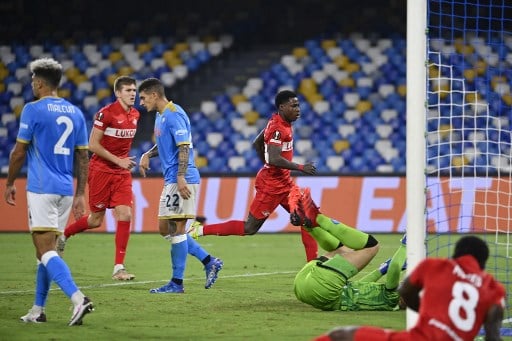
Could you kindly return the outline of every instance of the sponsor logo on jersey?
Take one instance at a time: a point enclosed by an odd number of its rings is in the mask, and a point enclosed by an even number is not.
[[[181,130],[177,130],[175,134],[176,136],[180,136],[188,134],[188,131],[185,129],[179,129]]]
[[[97,208],[101,209],[105,207],[105,204],[101,203],[100,203],[93,205]]]
[[[119,129],[110,127],[105,130],[104,135],[110,136],[118,138],[131,138],[135,137],[136,129]]]
[[[291,142],[283,142],[282,145],[281,150],[284,151],[288,151],[293,150],[293,141],[289,141]]]
[[[266,217],[270,216],[271,212],[267,211],[262,211],[262,214]]]

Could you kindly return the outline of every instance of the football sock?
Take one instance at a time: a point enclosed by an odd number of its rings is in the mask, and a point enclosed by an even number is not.
[[[52,250],[53,251],[49,251],[42,255],[41,261],[46,268],[49,276],[52,280],[56,282],[63,292],[70,298],[78,289],[73,279],[69,268],[62,258],[58,256],[57,252]]]
[[[183,234],[181,235],[173,236],[171,240],[171,251],[170,249],[172,268],[172,277],[173,281],[176,279],[183,279],[188,251],[187,234]]]
[[[327,231],[334,236],[341,242],[348,247],[355,250],[359,250],[365,248],[368,240],[369,235],[363,232],[344,224],[328,217],[320,213],[317,217],[317,221],[321,228]]]
[[[301,235],[306,254],[306,258],[308,262],[318,257],[318,245],[314,238],[308,233],[305,229],[301,228]]]
[[[203,264],[207,264],[202,261],[206,259],[205,258],[209,257],[209,255],[200,245],[200,244],[195,241],[191,236],[187,234],[188,252],[190,254],[195,257],[199,260],[203,262]]]
[[[406,245],[400,245],[400,246],[391,259],[386,277],[385,285],[387,289],[396,289],[399,284],[402,267],[406,260]]]
[[[234,235],[238,235],[242,236],[246,234],[244,229],[245,221],[237,220],[231,220],[222,223],[214,224],[207,225],[203,226],[203,235],[216,235],[221,236]]]
[[[332,251],[342,246],[342,243],[334,236],[327,231],[319,227],[309,229],[309,234],[317,241],[321,248],[325,250],[326,251]]]
[[[117,221],[117,227],[115,235],[115,243],[116,247],[115,254],[115,264],[124,264],[124,261],[126,253],[127,246],[130,235],[130,221]]]
[[[38,264],[36,275],[35,304],[37,306],[44,307],[46,304],[46,302],[51,283],[51,279],[48,274],[46,267],[39,261]]]
[[[369,273],[364,276],[360,279],[359,278],[358,282],[377,282],[383,275],[378,267]]]
[[[66,239],[76,234],[84,231],[88,229],[89,228],[88,223],[88,215],[85,215],[77,220],[73,223],[66,227],[64,234],[66,238]]]

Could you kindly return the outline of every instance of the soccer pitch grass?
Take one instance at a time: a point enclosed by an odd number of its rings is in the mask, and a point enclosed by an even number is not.
[[[71,303],[53,283],[46,311],[48,322],[41,324],[25,324],[18,320],[32,306],[36,263],[31,238],[28,233],[2,233],[0,240],[1,256],[0,299],[0,340],[11,340],[217,340],[309,340],[337,325],[355,325],[364,324],[401,329],[405,327],[405,312],[326,312],[315,309],[298,301],[293,294],[292,284],[295,274],[306,261],[299,234],[264,234],[242,237],[203,237],[198,240],[211,254],[223,259],[224,266],[215,285],[209,290],[204,289],[205,274],[201,263],[190,256],[188,260],[185,281],[185,294],[149,294],[148,289],[162,285],[170,279],[169,243],[156,234],[132,234],[125,262],[129,271],[136,274],[136,279],[129,282],[112,281],[110,277],[113,265],[114,243],[112,234],[83,233],[68,240],[64,257],[70,267],[75,280],[82,290],[95,303],[95,311],[85,317],[83,326],[66,327],[71,314]],[[393,254],[399,242],[400,234],[376,235],[381,244],[380,252],[366,269],[371,270]]]

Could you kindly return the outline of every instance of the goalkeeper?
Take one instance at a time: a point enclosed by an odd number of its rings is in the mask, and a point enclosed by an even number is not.
[[[371,310],[390,311],[399,309],[399,295],[397,291],[401,273],[406,267],[406,240],[405,235],[401,240],[400,246],[391,259],[383,263],[376,269],[357,281],[349,281],[374,258],[379,248],[378,241],[371,235],[353,228],[321,214],[311,198],[309,188],[302,193],[296,187],[290,195],[290,204],[291,220],[293,224],[303,224],[317,241],[322,248],[328,251],[325,255],[309,262],[299,271],[294,280],[294,291],[297,298],[301,301],[321,310],[337,310],[346,311]],[[386,279],[383,283],[377,281],[386,274]]]

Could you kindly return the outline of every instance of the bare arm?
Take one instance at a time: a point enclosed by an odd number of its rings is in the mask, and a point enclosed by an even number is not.
[[[88,150],[86,149],[78,149],[75,151],[76,173],[77,183],[76,187],[75,196],[73,202],[73,208],[72,208],[75,219],[79,219],[81,217],[85,214],[85,199],[84,197],[88,174],[89,159]]]
[[[191,193],[187,185],[187,182],[185,178],[188,166],[188,162],[190,151],[188,144],[183,144],[178,147],[178,161],[177,180],[178,190],[181,196],[185,199],[190,199]]]
[[[124,169],[129,170],[135,166],[135,162],[133,160],[134,157],[120,158],[114,155],[104,147],[101,145],[101,141],[104,135],[103,131],[93,126],[89,140],[89,150],[94,153],[101,158],[111,162],[116,165]]]
[[[406,277],[402,284],[398,289],[398,291],[403,300],[409,308],[417,312],[419,311],[420,303],[420,296],[421,288],[414,285],[410,283],[409,277]]]
[[[256,137],[253,142],[252,145],[263,164],[267,163],[266,162],[264,154],[264,129],[260,131],[260,132]]]
[[[499,305],[493,305],[487,313],[486,318],[484,322],[485,338],[486,341],[502,340],[500,334],[500,330],[504,314],[503,308]]]
[[[268,145],[267,151],[269,159],[268,162],[271,165],[281,168],[293,170],[298,170],[302,172],[313,176],[316,172],[316,168],[313,163],[309,162],[303,165],[298,164],[287,160],[281,154],[281,147],[274,145]]]
[[[139,161],[139,173],[144,177],[146,177],[146,171],[150,169],[149,164],[149,159],[153,157],[158,156],[158,148],[156,144],[145,153],[143,154],[142,155]]]
[[[15,206],[15,199],[16,189],[14,183],[25,161],[26,153],[28,148],[28,144],[17,142],[11,152],[10,157],[6,187],[4,195],[5,201],[10,205]]]

